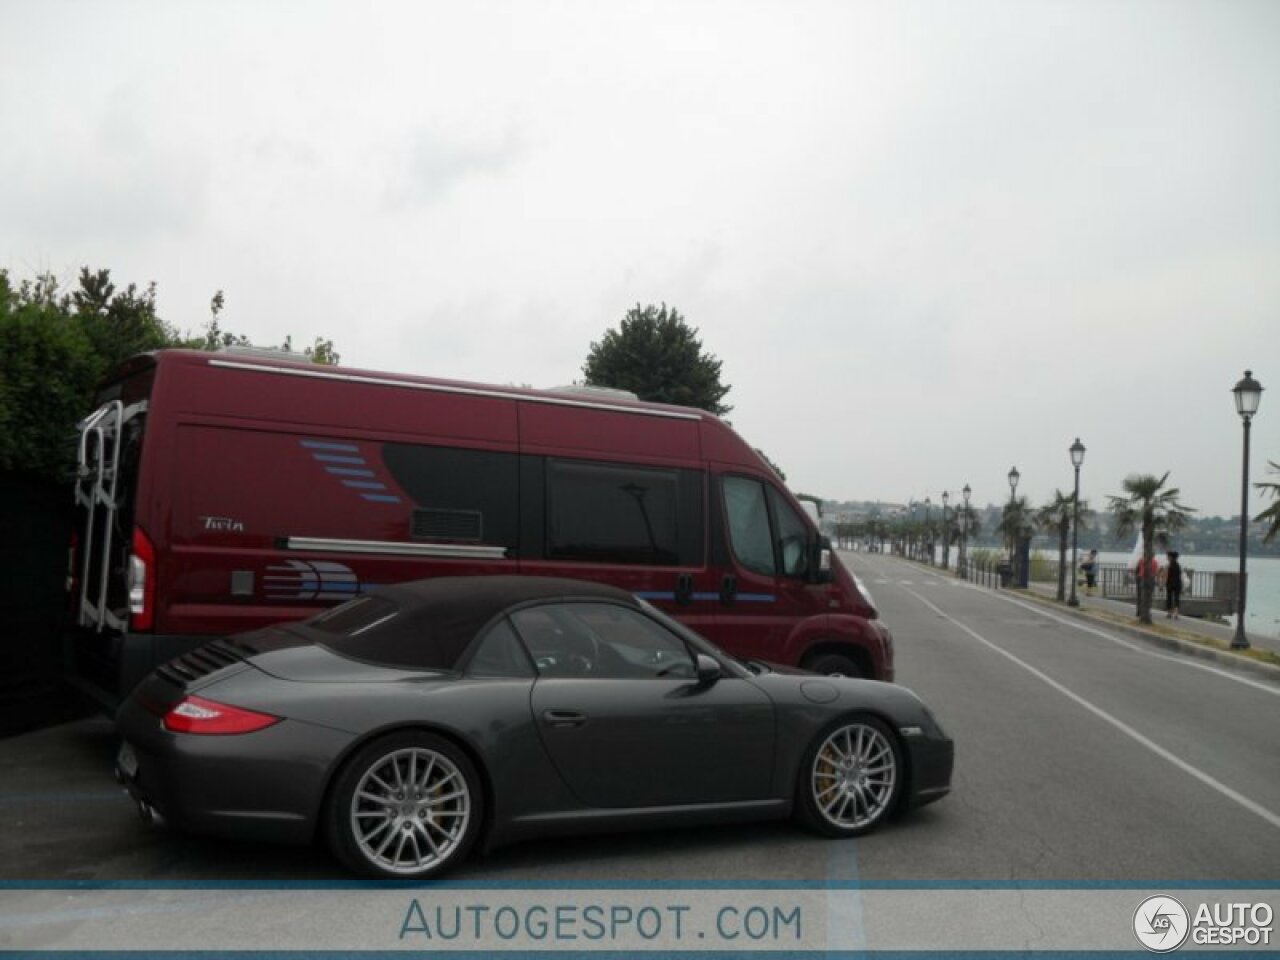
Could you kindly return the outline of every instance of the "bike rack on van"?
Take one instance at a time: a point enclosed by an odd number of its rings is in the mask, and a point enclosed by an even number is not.
[[[75,503],[86,508],[86,515],[82,554],[78,619],[80,626],[92,626],[100,633],[107,625],[113,629],[125,629],[125,617],[110,610],[107,605],[111,549],[118,503],[118,472],[124,424],[147,409],[144,400],[126,408],[119,399],[106,403],[82,422],[79,443]],[[101,560],[96,585],[90,584],[96,533],[100,524],[102,529],[100,552]],[[90,597],[91,586],[96,586],[95,596]]]

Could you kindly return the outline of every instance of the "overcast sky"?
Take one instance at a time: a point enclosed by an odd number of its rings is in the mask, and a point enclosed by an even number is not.
[[[1037,504],[1073,480],[1067,449],[1077,435],[1088,447],[1081,494],[1100,506],[1128,472],[1171,472],[1187,503],[1211,514],[1239,514],[1241,430],[1229,390],[1248,367],[1267,388],[1253,432],[1253,480],[1280,454],[1280,1],[1260,0],[1045,2],[678,2],[136,3],[0,0],[0,264],[19,279],[47,269],[71,283],[82,265],[111,268],[116,281],[157,282],[162,317],[194,333],[206,322],[212,292],[225,290],[224,326],[262,343],[332,337],[347,365],[497,383],[564,384],[579,378],[588,347],[637,302],[675,305],[722,361],[735,428],[783,467],[793,488],[837,499],[907,500],[971,485],[978,504],[1005,499],[1010,465]]]

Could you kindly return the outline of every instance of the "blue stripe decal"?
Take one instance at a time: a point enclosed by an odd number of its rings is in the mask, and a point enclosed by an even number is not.
[[[366,477],[371,478],[375,476],[374,470],[343,467],[338,467],[330,466],[325,469],[331,474],[343,476]]]
[[[325,450],[342,451],[354,453],[358,453],[359,449],[356,445],[343,443],[309,440],[302,440],[301,445],[307,448]]]
[[[738,601],[760,603],[773,603],[777,601],[776,595],[769,594],[742,593],[735,595],[732,599]],[[670,591],[634,591],[636,596],[646,600],[665,600],[674,601],[676,597],[675,593]],[[698,601],[721,601],[720,593],[713,592],[692,593],[691,599]]]
[[[317,453],[312,456],[319,461],[329,463],[340,463],[360,465],[364,465],[366,461],[363,457],[357,456],[350,456],[331,454],[321,454]]]
[[[391,503],[398,504],[402,500],[397,496],[374,494],[366,493],[361,495],[365,500],[374,502]]]
[[[343,480],[344,485],[351,488],[373,490],[386,490],[387,486],[383,483],[375,481],[357,480]]]

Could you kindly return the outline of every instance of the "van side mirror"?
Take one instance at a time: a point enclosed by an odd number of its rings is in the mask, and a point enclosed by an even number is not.
[[[824,536],[819,536],[813,543],[811,549],[811,557],[809,566],[811,583],[831,583],[834,578],[832,568],[832,547],[830,539]]]

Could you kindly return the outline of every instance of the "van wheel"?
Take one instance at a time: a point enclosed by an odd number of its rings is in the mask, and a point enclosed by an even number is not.
[[[326,834],[334,854],[351,870],[371,877],[419,880],[440,873],[464,859],[478,832],[483,812],[479,777],[467,756],[448,740],[426,732],[407,731],[377,739],[358,751],[338,776],[325,816]]]
[[[859,678],[864,675],[857,663],[850,657],[840,654],[827,653],[815,656],[805,664],[805,668],[823,675]]]

